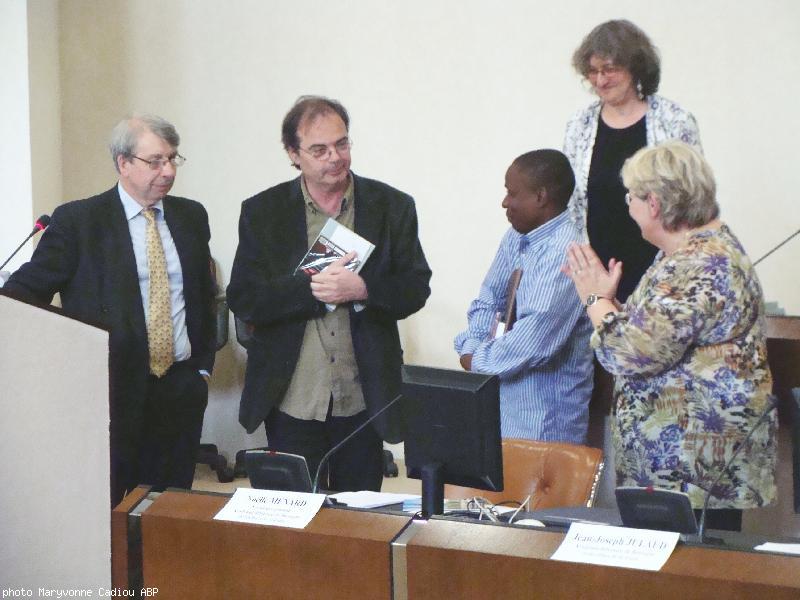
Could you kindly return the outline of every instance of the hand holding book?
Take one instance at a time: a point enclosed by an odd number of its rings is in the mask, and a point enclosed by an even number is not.
[[[367,296],[366,285],[361,277],[349,268],[356,257],[356,253],[351,251],[327,266],[325,269],[311,277],[311,287],[312,293],[317,300],[335,305],[347,302],[365,300]]]
[[[296,272],[301,270],[312,278],[311,290],[316,299],[326,303],[328,310],[334,310],[338,304],[363,300],[367,298],[366,284],[358,274],[374,249],[373,244],[333,219],[328,220],[319,235],[297,267]]]

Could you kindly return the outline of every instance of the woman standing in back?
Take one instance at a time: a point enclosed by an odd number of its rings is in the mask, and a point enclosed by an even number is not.
[[[578,227],[586,232],[588,240],[605,266],[612,257],[624,265],[623,278],[617,290],[617,298],[624,303],[656,256],[657,249],[642,238],[639,228],[629,215],[625,201],[625,190],[619,175],[623,163],[639,149],[674,138],[700,148],[699,131],[694,117],[675,103],[656,94],[660,79],[660,61],[657,51],[643,31],[627,20],[612,20],[595,27],[586,37],[573,55],[572,65],[587,80],[598,99],[587,108],[577,113],[567,124],[564,151],[575,170],[576,188],[570,202],[571,217]]]

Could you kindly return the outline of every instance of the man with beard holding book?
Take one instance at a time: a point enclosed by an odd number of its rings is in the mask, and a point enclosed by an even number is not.
[[[570,280],[561,271],[565,251],[570,242],[580,240],[580,234],[570,220],[566,208],[575,184],[574,174],[566,157],[558,150],[536,150],[519,156],[508,169],[505,177],[506,195],[502,203],[511,226],[504,236],[477,298],[469,305],[467,329],[455,338],[455,347],[464,370],[497,374],[501,384],[501,431],[503,437],[565,442],[585,444],[588,421],[588,404],[592,390],[593,363],[589,340],[592,329],[581,301],[570,287]]]
[[[352,174],[348,114],[340,102],[319,96],[304,96],[288,111],[282,125],[282,141],[293,166],[301,172],[299,177],[262,192],[243,202],[239,228],[239,242],[227,294],[230,307],[253,331],[240,409],[240,423],[251,433],[264,422],[270,449],[305,456],[312,478],[324,454],[397,396],[400,392],[402,353],[396,322],[421,309],[430,293],[428,284],[431,274],[417,236],[417,220],[413,198],[387,185]],[[398,442],[404,434],[397,404],[362,430],[330,458],[327,478],[323,475],[321,487],[339,491],[380,490],[383,473],[382,441]],[[376,247],[357,275],[345,267],[352,253],[312,277],[296,268],[330,217],[372,243]]]

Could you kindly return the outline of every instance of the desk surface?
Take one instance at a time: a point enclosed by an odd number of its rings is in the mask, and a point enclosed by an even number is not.
[[[653,572],[548,560],[562,541],[564,534],[485,524],[432,520],[407,544],[408,599],[475,598],[636,598],[710,598],[741,599],[762,598],[779,599],[800,597],[800,558],[679,545],[661,571]]]
[[[159,599],[183,598],[353,598],[364,599],[535,598],[649,598],[800,598],[800,558],[704,547],[678,546],[661,571],[654,572],[554,561],[549,558],[565,536],[559,532],[436,518],[407,528],[409,516],[344,509],[322,509],[305,529],[291,529],[213,520],[229,497],[171,490],[160,495],[141,515],[144,586],[159,588]]]

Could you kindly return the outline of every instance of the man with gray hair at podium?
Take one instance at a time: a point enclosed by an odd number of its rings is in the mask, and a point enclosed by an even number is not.
[[[213,303],[215,288],[210,269],[209,228],[206,210],[196,201],[168,195],[179,167],[185,160],[178,152],[179,136],[172,123],[151,114],[124,118],[113,130],[109,148],[120,180],[113,188],[98,195],[58,206],[30,261],[13,273],[3,289],[24,299],[46,304],[59,292],[65,314],[107,327],[110,333],[111,501],[113,507],[138,484],[150,484],[155,491],[170,487],[191,488],[208,392],[207,383],[215,358]]]

